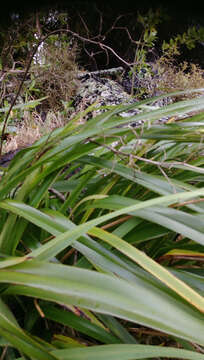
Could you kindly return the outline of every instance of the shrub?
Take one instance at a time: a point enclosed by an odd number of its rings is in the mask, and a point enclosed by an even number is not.
[[[78,84],[76,78],[76,73],[78,69],[76,60],[77,54],[77,44],[70,45],[66,37],[56,35],[52,35],[46,42],[40,50],[38,56],[40,60],[35,60],[36,63],[32,65],[31,71],[33,82],[33,86],[41,96],[47,96],[47,110],[59,111],[63,108],[62,102],[68,102],[73,98]]]
[[[204,87],[204,71],[200,67],[200,66],[192,63],[188,64],[187,62],[184,62],[179,65],[175,65],[173,60],[166,57],[161,57],[154,65],[155,71],[157,74],[152,78],[154,92],[158,91],[163,93],[165,92],[167,93],[175,91],[179,91]],[[196,93],[190,95],[196,96]]]

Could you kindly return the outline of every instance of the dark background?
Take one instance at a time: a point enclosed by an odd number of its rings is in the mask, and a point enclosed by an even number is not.
[[[4,2],[3,8],[1,10],[0,17],[1,21],[7,21],[10,13],[16,11],[26,14],[30,12],[46,8],[55,7],[61,8],[60,7],[69,9],[71,7],[78,11],[85,6],[87,6],[88,10],[91,11],[93,6],[96,5],[102,8],[105,7],[105,8],[109,7],[111,11],[116,14],[122,11],[129,12],[133,12],[138,10],[145,11],[150,8],[154,8],[161,7],[166,8],[170,15],[174,15],[176,19],[182,23],[188,18],[196,18],[200,20],[200,21],[204,21],[204,5],[202,1],[196,1],[198,0],[190,1],[181,1],[177,1],[141,0],[140,1],[134,0],[125,0],[123,1],[115,0],[47,0],[20,1],[17,0],[14,2],[10,1]]]
[[[96,9],[98,9],[103,15],[103,31],[107,30],[111,25],[117,16],[123,14],[128,14],[124,20],[124,26],[129,23],[131,30],[131,34],[135,39],[140,31],[134,25],[138,11],[142,13],[146,12],[151,8],[154,10],[158,8],[164,9],[168,17],[157,27],[159,41],[168,40],[172,37],[187,30],[191,26],[204,26],[204,16],[203,5],[201,1],[175,1],[127,0],[121,1],[117,0],[57,0],[28,1],[27,2],[17,1],[14,3],[7,1],[4,5],[3,9],[0,14],[1,25],[5,27],[12,24],[11,17],[11,13],[18,13],[22,18],[26,19],[31,13],[42,10],[50,9],[54,9],[66,11],[69,15],[72,30],[77,31],[76,27],[79,22],[79,14],[81,14],[87,23],[92,34],[96,34],[99,26],[99,14]],[[182,61],[186,59],[191,62],[197,63],[204,69],[204,45],[198,44],[195,49],[189,51],[185,48],[182,49],[182,54],[178,61]],[[124,47],[126,52],[125,55],[128,59],[127,35],[123,32],[112,33],[110,37],[106,39],[107,44],[118,50],[119,54],[124,55],[122,52]],[[111,56],[109,66],[120,66],[121,64]],[[105,67],[105,61],[99,56],[99,66]],[[119,43],[122,43],[121,47]]]
[[[63,5],[65,7],[69,8],[70,5],[75,5],[76,9],[85,3],[92,5],[92,4],[97,3],[97,5],[101,5],[110,4],[116,11],[121,9],[126,10],[145,9],[151,7],[155,7],[162,6],[167,8],[180,16],[185,16],[186,12],[190,15],[198,15],[203,16],[203,5],[202,1],[178,1],[170,1],[148,0],[144,0],[140,1],[134,0],[123,0],[125,1],[110,0],[106,1],[100,0],[41,0],[43,1],[38,0],[34,1],[26,1],[4,2],[4,6],[1,10],[0,18],[4,18],[6,13],[15,10],[27,11],[32,10],[40,9],[44,7],[57,6]]]

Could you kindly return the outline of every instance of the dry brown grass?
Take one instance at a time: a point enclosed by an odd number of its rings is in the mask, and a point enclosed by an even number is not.
[[[70,114],[64,114],[64,104],[68,104],[74,97],[78,84],[76,78],[76,74],[78,70],[76,59],[78,52],[77,44],[73,44],[70,48],[69,43],[59,41],[58,35],[50,43],[45,43],[40,57],[44,64],[35,62],[30,68],[28,78],[25,82],[21,94],[22,99],[26,98],[27,101],[47,96],[47,99],[37,106],[35,110],[14,112],[14,115],[11,115],[11,126],[13,119],[16,127],[16,135],[10,135],[8,141],[4,142],[3,147],[3,153],[20,148],[25,147],[33,143],[43,135],[50,132],[55,128],[64,126]],[[5,77],[1,91],[0,97],[3,105],[4,100],[16,93],[22,80],[18,74],[9,75]],[[43,120],[42,112],[46,113],[46,121]],[[58,41],[58,45],[56,45],[56,41]],[[18,119],[16,125],[16,119]]]
[[[41,55],[45,65],[34,64],[31,69],[31,73],[34,79],[35,87],[40,95],[40,97],[47,96],[48,98],[44,104],[44,108],[46,104],[46,110],[52,109],[53,111],[57,111],[62,109],[62,101],[69,102],[74,96],[78,87],[78,83],[76,79],[76,75],[78,68],[76,60],[77,55],[78,51],[76,45],[73,45],[71,49],[67,43],[63,43],[59,46],[45,44]]]
[[[27,113],[23,122],[19,123],[16,127],[16,132],[14,135],[10,134],[8,139],[3,145],[3,153],[7,153],[7,152],[26,147],[32,144],[45,134],[48,134],[57,128],[62,127],[66,124],[67,120],[66,116],[64,116],[59,112],[56,113],[52,111],[48,111],[46,118],[46,121],[43,122],[40,116],[37,112],[33,112]]]
[[[153,80],[154,85],[154,89],[163,93],[168,93],[176,91],[180,91],[184,90],[200,88],[204,87],[204,72],[199,65],[191,63],[184,62],[179,65],[175,65],[171,59],[167,58],[160,58],[156,64],[157,70],[157,74]],[[195,94],[190,96],[196,96],[195,92]],[[189,98],[189,94],[187,97]]]

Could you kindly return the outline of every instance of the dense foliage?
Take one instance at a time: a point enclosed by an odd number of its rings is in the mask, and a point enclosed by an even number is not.
[[[131,119],[118,116],[124,106],[114,107],[83,125],[79,125],[77,116],[65,126],[42,138],[32,146],[18,153],[4,172],[0,183],[1,231],[0,241],[1,249],[1,267],[0,278],[2,299],[1,304],[0,329],[3,347],[8,348],[9,359],[20,357],[12,348],[17,348],[23,358],[24,354],[33,359],[76,359],[93,357],[120,359],[144,358],[162,356],[173,358],[203,359],[202,348],[204,344],[203,329],[203,241],[203,145],[202,141],[203,123],[203,112],[179,121],[174,122],[172,117],[204,109],[203,96],[169,105],[162,109],[152,111],[143,103],[139,104],[143,112],[131,120],[146,120],[142,128],[131,128],[124,125]],[[164,125],[154,125],[153,121],[165,115],[170,114],[172,121]],[[148,343],[156,345],[152,350],[151,345],[133,345],[140,343],[145,344],[147,340],[145,334],[149,327]],[[185,350],[175,348],[179,343]],[[163,348],[161,342],[170,346]]]
[[[35,52],[21,87],[15,87],[11,68],[4,77],[1,108],[3,132],[20,122],[21,133],[25,125],[25,116],[30,122],[31,133],[35,132],[33,116],[40,113],[39,108],[44,98],[47,112],[49,106],[55,119],[63,118],[63,126],[50,130],[36,142],[17,153],[7,167],[1,167],[0,192],[0,337],[1,359],[66,360],[94,359],[107,360],[158,359],[162,358],[204,360],[204,306],[203,289],[204,273],[203,262],[204,228],[203,224],[204,204],[204,147],[203,143],[204,119],[204,88],[189,90],[189,84],[197,85],[202,78],[201,69],[192,66],[190,75],[186,75],[186,67],[176,71],[168,57],[161,65],[167,70],[159,76],[164,90],[177,90],[178,73],[188,90],[168,94],[174,101],[158,109],[153,104],[167,95],[142,100],[130,105],[106,106],[101,114],[87,121],[83,121],[87,113],[93,110],[94,104],[81,113],[70,115],[70,99],[76,83],[66,85],[67,77],[72,82],[77,69],[75,62],[76,48],[72,46],[68,57],[63,62],[65,47],[52,46],[58,39],[53,33],[44,49],[45,64],[36,65]],[[147,31],[141,42],[141,65],[149,69],[146,59],[146,45],[152,46],[155,35]],[[141,110],[136,116],[121,117],[121,113],[134,108]],[[19,97],[10,109],[10,98],[19,91]],[[139,72],[140,68],[132,67],[130,73]],[[52,63],[57,53],[59,62]],[[60,94],[55,103],[54,93]],[[168,82],[170,78],[175,80],[173,85]],[[166,116],[166,122],[158,120]]]

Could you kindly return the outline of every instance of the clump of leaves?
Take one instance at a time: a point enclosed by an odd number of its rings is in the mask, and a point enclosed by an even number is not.
[[[188,30],[182,33],[183,34],[178,34],[178,35],[172,38],[167,42],[168,41],[163,41],[162,47],[162,51],[167,55],[167,53],[170,57],[175,55],[179,55],[180,53],[180,48],[182,45],[186,46],[189,50],[194,49],[197,43],[202,43],[204,40],[204,28],[203,26],[197,27],[193,26],[186,29]]]
[[[135,41],[136,48],[135,49],[135,54],[133,64],[134,64],[129,71],[129,75],[131,79],[131,95],[135,94],[135,93],[141,97],[143,93],[148,91],[149,77],[151,74],[151,67],[147,60],[148,55],[154,47],[157,39],[157,32],[156,28],[161,20],[161,16],[160,11],[154,12],[150,9],[148,13],[145,15],[138,14],[138,18],[137,19],[138,23],[142,25],[143,30],[140,37],[138,41]]]
[[[204,85],[204,71],[196,64],[188,63],[184,61],[181,65],[176,65],[176,58],[181,52],[182,47],[184,46],[190,50],[194,48],[199,43],[203,42],[204,38],[204,27],[194,28],[196,27],[189,27],[187,31],[172,38],[168,41],[163,41],[163,42],[160,48],[161,56],[156,55],[158,49],[157,42],[158,38],[157,33],[158,24],[164,20],[165,20],[165,14],[163,14],[158,10],[154,12],[150,9],[148,13],[143,15],[139,14],[137,20],[141,24],[143,29],[140,37],[138,41],[134,41],[135,45],[135,49],[134,64],[131,68],[129,74],[131,81],[131,94],[139,97],[140,99],[146,97],[151,97],[160,92],[168,92],[184,90],[201,87]],[[154,57],[154,62],[149,62],[148,59]]]

